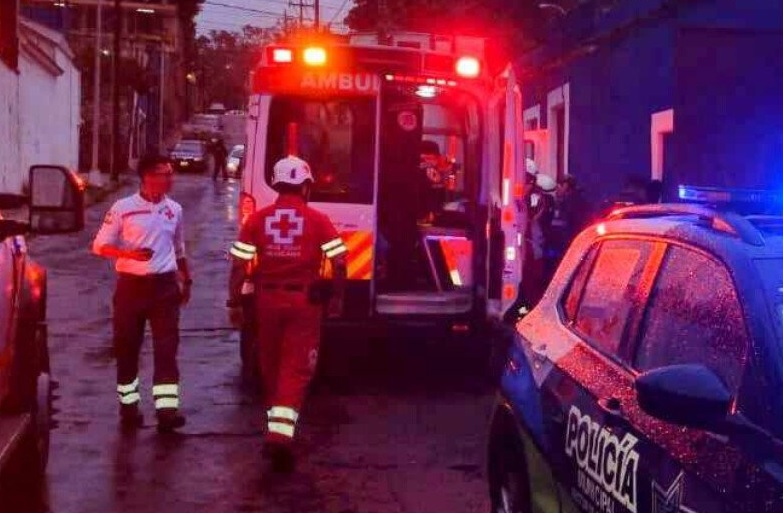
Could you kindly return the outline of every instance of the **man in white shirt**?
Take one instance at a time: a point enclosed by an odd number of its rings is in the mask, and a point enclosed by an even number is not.
[[[117,363],[117,391],[119,396],[121,421],[124,428],[138,428],[144,422],[139,408],[140,396],[138,363],[146,322],[150,323],[154,346],[154,379],[153,392],[159,431],[171,431],[184,425],[186,419],[179,413],[179,374],[176,357],[179,340],[179,321],[180,307],[189,301],[192,282],[185,254],[182,207],[167,196],[173,181],[173,169],[165,157],[151,156],[141,159],[138,166],[141,183],[140,191],[134,195],[118,200],[107,214],[93,244],[93,252],[102,257],[114,260],[118,277],[114,300],[114,346]]]

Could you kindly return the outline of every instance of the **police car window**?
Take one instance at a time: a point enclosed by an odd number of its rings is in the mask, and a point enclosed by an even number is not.
[[[266,162],[266,181],[270,183],[274,162],[288,155],[295,155],[309,162],[315,179],[311,195],[312,202],[326,202],[370,204],[373,199],[375,128],[375,101],[370,98],[344,98],[332,100],[297,97],[275,97],[270,108]]]
[[[668,251],[656,282],[652,290],[640,331],[641,337],[635,361],[636,368],[641,371],[677,364],[704,364],[718,374],[730,389],[736,390],[740,380],[747,346],[747,336],[740,303],[728,270],[720,263],[700,253],[679,247],[671,247]]]
[[[563,299],[562,307],[565,320],[569,322],[574,322],[576,317],[585,284],[593,265],[597,251],[597,246],[593,246],[587,254],[583,258],[579,265],[577,272],[573,278],[569,287],[567,295]]]
[[[590,343],[609,355],[617,355],[628,321],[639,301],[639,287],[642,274],[650,254],[652,243],[632,240],[616,240],[604,242],[601,246],[591,273],[584,288],[573,327]]]

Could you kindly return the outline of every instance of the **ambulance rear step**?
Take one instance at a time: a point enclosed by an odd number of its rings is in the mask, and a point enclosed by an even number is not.
[[[469,313],[472,308],[472,293],[468,291],[446,291],[444,292],[427,292],[391,293],[378,295],[376,301],[376,309],[379,314],[392,315],[452,315]]]

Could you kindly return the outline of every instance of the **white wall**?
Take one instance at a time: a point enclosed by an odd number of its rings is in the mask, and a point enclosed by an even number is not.
[[[20,86],[22,141],[21,169],[26,170],[34,164],[54,164],[76,169],[78,165],[78,151],[80,111],[80,76],[70,60],[60,49],[55,49],[57,63],[65,72],[57,77],[44,69],[34,60],[23,53],[20,60],[21,82]],[[18,182],[16,186],[21,187],[23,182]],[[26,178],[26,172],[21,181]]]
[[[18,178],[21,174],[20,170],[21,162],[21,153],[19,113],[19,76],[0,62],[0,192],[17,192]]]

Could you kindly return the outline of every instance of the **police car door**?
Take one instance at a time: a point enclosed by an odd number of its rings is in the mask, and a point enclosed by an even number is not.
[[[677,245],[669,245],[648,299],[644,315],[639,319],[637,343],[629,355],[638,374],[683,364],[702,365],[714,372],[736,399],[732,412],[741,414],[747,402],[743,400],[753,388],[752,384],[761,374],[749,368],[750,341],[739,298],[729,270],[722,262],[699,250]],[[641,408],[637,396],[624,398],[619,407],[640,445],[638,510],[655,512],[747,510],[749,499],[760,491],[751,485],[761,478],[755,473],[744,474],[740,470],[747,469],[747,453],[728,437],[658,419]],[[681,380],[682,390],[687,393],[691,380]],[[750,445],[757,450],[762,447],[759,437]]]
[[[627,339],[642,312],[643,301],[662,255],[662,244],[644,240],[610,239],[597,242],[582,260],[560,304],[562,321],[549,334],[548,348],[540,348],[552,361],[552,367],[542,385],[542,404],[554,474],[560,485],[560,499],[568,510],[604,511],[609,512],[642,510],[645,457],[639,439],[623,418],[623,406],[634,398],[633,375],[626,358]]]

